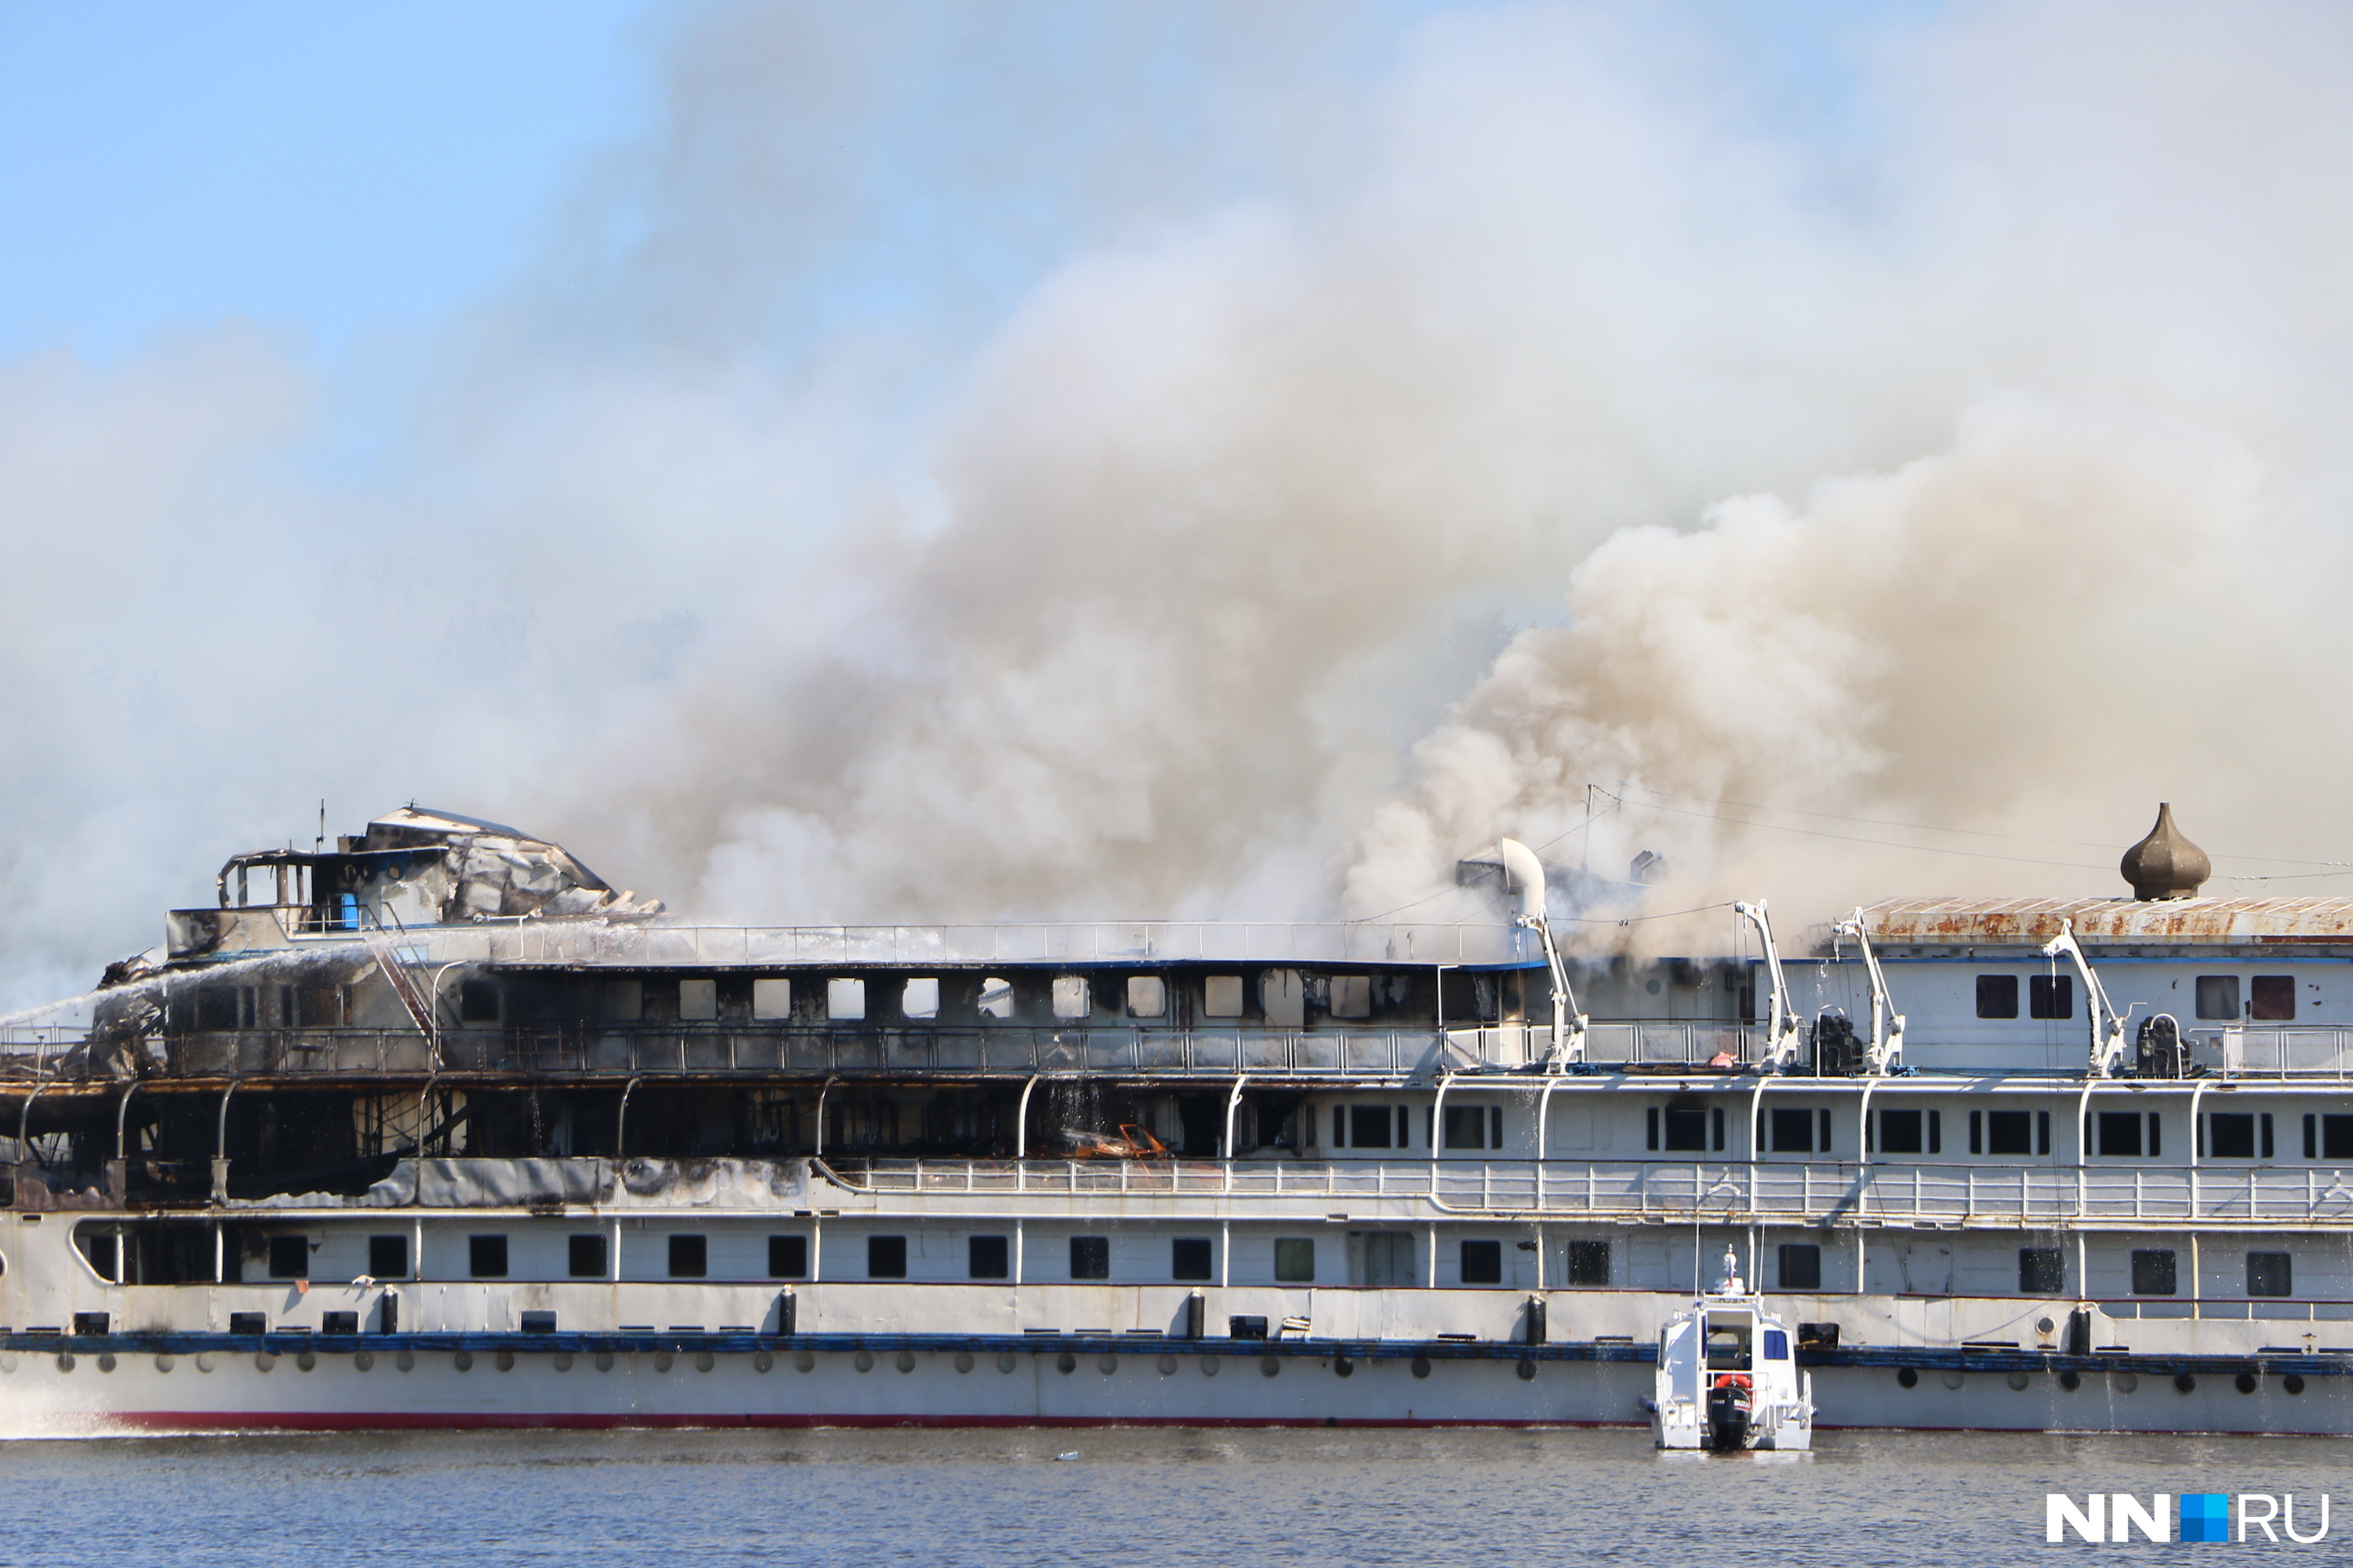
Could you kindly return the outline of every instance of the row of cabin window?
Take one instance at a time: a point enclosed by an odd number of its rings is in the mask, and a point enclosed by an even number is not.
[[[1337,1149],[1412,1148],[1410,1107],[1405,1106],[1352,1105],[1332,1107],[1330,1147]],[[1448,1149],[1502,1149],[1504,1137],[1504,1111],[1501,1107],[1450,1106],[1445,1107],[1444,1147]],[[1314,1145],[1320,1119],[1311,1108],[1302,1122],[1307,1145]],[[1429,1148],[1437,1107],[1424,1107],[1422,1145]]]
[[[1328,1013],[1339,1019],[1368,1019],[1372,1013],[1372,981],[1369,976],[1328,976]],[[1164,1018],[1167,1012],[1167,987],[1162,976],[1140,975],[1126,978],[1124,999],[1125,1016],[1139,1019]],[[1205,976],[1201,1011],[1204,1017],[1239,1019],[1245,1013],[1244,976]],[[1092,990],[1087,976],[1055,976],[1050,988],[1052,1016],[1065,1020],[1086,1020],[1093,1012]],[[867,1016],[866,980],[854,976],[826,980],[826,1018],[836,1021],[860,1021]],[[913,1022],[937,1019],[940,1004],[940,982],[936,977],[914,977],[902,981],[899,1015]],[[759,978],[753,981],[753,1015],[756,1020],[779,1021],[792,1017],[792,979]],[[691,1022],[718,1018],[717,981],[684,978],[679,981],[679,1018]],[[1012,985],[1003,978],[986,977],[982,982],[977,1010],[984,1019],[1008,1020],[1015,1014]]]
[[[2023,1247],[2019,1250],[2019,1289],[2021,1295],[2056,1295],[2065,1293],[2065,1250],[2053,1247]],[[2251,1251],[2244,1255],[2247,1296],[2253,1298],[2285,1298],[2293,1293],[2292,1255],[2284,1252]],[[2132,1293],[2137,1296],[2172,1296],[2177,1294],[2177,1255],[2170,1249],[2135,1250],[2131,1255]],[[1821,1248],[1816,1244],[1782,1244],[1778,1252],[1778,1289],[1785,1292],[1819,1291],[1821,1285]]]
[[[2291,1022],[2296,1015],[2295,980],[2291,976],[2258,976],[2251,978],[2245,1016],[2259,1022]],[[2195,982],[2195,1015],[2202,1021],[2236,1021],[2242,1017],[2240,976],[2199,976]],[[2073,976],[2063,975],[2028,976],[2028,1017],[2040,1020],[2062,1020],[2073,1018]],[[1978,975],[1976,980],[1977,1016],[1981,1019],[2016,1019],[2019,1015],[2019,977],[2012,975]]]
[[[1206,1236],[1171,1238],[1169,1278],[1176,1282],[1208,1282],[1214,1278],[1214,1242]],[[977,1281],[1011,1277],[1010,1238],[1001,1234],[967,1236],[967,1277]],[[1491,1238],[1460,1242],[1460,1278],[1464,1285],[1504,1284],[1503,1243]],[[577,1233],[567,1237],[567,1270],[574,1278],[608,1278],[609,1236],[601,1233]],[[1074,1280],[1108,1280],[1111,1277],[1110,1238],[1100,1234],[1068,1237],[1070,1277]],[[1281,1283],[1313,1283],[1317,1274],[1314,1238],[1276,1238],[1273,1276]],[[1568,1243],[1568,1285],[1603,1287],[1609,1285],[1609,1242],[1580,1240]],[[272,1279],[308,1279],[311,1249],[307,1236],[298,1234],[269,1236],[267,1261]],[[867,1238],[866,1278],[902,1280],[908,1277],[908,1238],[903,1235],[871,1235]],[[707,1238],[698,1234],[675,1234],[666,1237],[669,1274],[671,1278],[698,1279],[709,1277]],[[509,1274],[508,1236],[491,1233],[468,1236],[469,1272],[473,1278],[500,1279]],[[808,1238],[799,1234],[768,1237],[768,1278],[798,1279],[808,1276]],[[409,1238],[404,1234],[369,1237],[370,1274],[380,1280],[409,1277]],[[1411,1236],[1375,1238],[1403,1243],[1410,1265]],[[111,1248],[114,1238],[100,1234],[89,1245]],[[111,1276],[111,1255],[92,1262]]]

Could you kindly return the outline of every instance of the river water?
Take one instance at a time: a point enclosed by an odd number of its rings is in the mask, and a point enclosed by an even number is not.
[[[2043,1543],[2045,1492],[2294,1492],[2300,1526],[2353,1457],[2345,1440],[2137,1438],[1825,1432],[1810,1457],[1658,1457],[1642,1432],[1093,1431],[491,1433],[0,1442],[9,1506],[0,1560],[41,1564],[207,1564],[299,1568],[429,1562],[698,1568],[710,1563],[988,1564],[1409,1563],[1424,1568],[1524,1563],[1794,1564],[2051,1563],[2072,1550]],[[2315,1546],[2246,1544],[2232,1557],[2346,1561],[2353,1520],[2332,1516],[2329,1540]],[[2104,1557],[2178,1553],[2180,1546],[2084,1547]]]

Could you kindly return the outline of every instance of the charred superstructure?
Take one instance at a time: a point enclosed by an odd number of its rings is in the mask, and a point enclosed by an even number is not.
[[[0,1408],[151,1425],[692,1421],[1640,1421],[1660,1324],[1728,1245],[1773,1311],[1798,1324],[1824,1423],[2274,1430],[2353,1428],[2339,1339],[2353,1343],[2353,905],[2197,898],[2204,860],[2164,818],[2124,867],[2147,900],[1876,906],[1783,959],[1762,906],[1738,907],[1761,954],[1638,961],[1564,957],[1538,859],[1509,840],[1464,865],[1510,912],[1474,925],[1121,924],[759,928],[685,926],[521,831],[412,806],[333,844],[231,859],[207,907],[171,912],[161,947],[110,968],[99,991],[12,1028],[1,1086]]]

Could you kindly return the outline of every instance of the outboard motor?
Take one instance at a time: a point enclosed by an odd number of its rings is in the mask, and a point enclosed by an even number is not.
[[[1710,1446],[1715,1452],[1740,1452],[1747,1446],[1753,1408],[1750,1378],[1742,1374],[1721,1374],[1708,1392],[1707,1415],[1711,1436]]]
[[[2138,1028],[2136,1043],[2135,1075],[2145,1078],[2179,1078],[2186,1075],[2185,1054],[2178,1022],[2170,1014],[2159,1013],[2146,1019]]]

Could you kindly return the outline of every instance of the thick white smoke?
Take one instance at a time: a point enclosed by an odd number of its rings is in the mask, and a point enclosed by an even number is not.
[[[719,7],[697,13],[663,55],[670,109],[656,134],[588,170],[537,269],[403,355],[414,411],[391,420],[249,330],[197,335],[105,372],[56,355],[0,369],[0,546],[19,608],[1,631],[7,991],[78,990],[100,960],[152,941],[158,907],[201,897],[220,855],[412,797],[557,836],[609,878],[710,916],[777,921],[1101,914],[1366,915],[1425,895],[1495,833],[1557,840],[1599,783],[1626,799],[1571,848],[1604,872],[1647,846],[1680,866],[1673,898],[1757,892],[1810,906],[1903,891],[2108,888],[2108,873],[1891,853],[1848,841],[1911,834],[1778,815],[1840,838],[1725,828],[1719,800],[2106,845],[1936,841],[2072,866],[2106,864],[2165,796],[2211,851],[2340,858],[2338,656],[2352,270],[2353,107],[2334,79],[2353,25],[2331,7],[1975,5],[1865,26],[1794,79],[1738,32],[1639,7],[1501,5],[1384,31],[1354,7],[991,25],[927,7]]]

